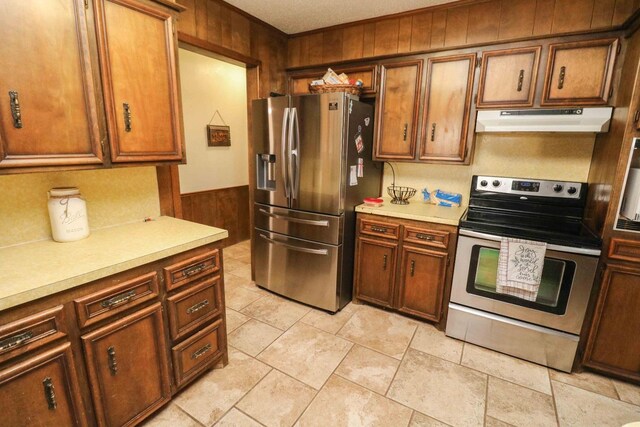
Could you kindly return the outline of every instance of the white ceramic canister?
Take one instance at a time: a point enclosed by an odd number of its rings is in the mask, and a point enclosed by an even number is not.
[[[77,187],[60,187],[58,188],[52,188],[48,193],[48,208],[53,239],[58,242],[69,242],[79,240],[88,237],[90,233],[86,208],[86,203]]]

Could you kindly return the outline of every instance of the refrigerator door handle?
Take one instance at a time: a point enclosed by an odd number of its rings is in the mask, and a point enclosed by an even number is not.
[[[288,129],[290,126],[289,116],[290,108],[286,107],[284,110],[282,123],[281,146],[281,163],[282,176],[285,194],[285,198],[290,199],[289,175],[288,172],[290,160],[289,155],[289,142],[287,137],[289,133]]]
[[[260,234],[260,237],[265,240],[272,244],[282,246],[295,251],[301,252],[318,255],[324,255],[324,256],[328,255],[328,249],[314,249],[301,247],[276,240],[270,238],[264,235],[265,234]]]
[[[293,107],[291,110],[291,115],[289,139],[290,149],[290,178],[292,199],[298,199],[300,173],[299,168],[300,155],[299,151],[300,141],[298,117],[297,108]]]
[[[285,220],[289,222],[299,223],[304,224],[325,227],[329,227],[329,221],[323,220],[313,220],[297,218],[288,217],[288,216],[271,213],[264,209],[259,209],[259,212],[265,215],[273,218]]]

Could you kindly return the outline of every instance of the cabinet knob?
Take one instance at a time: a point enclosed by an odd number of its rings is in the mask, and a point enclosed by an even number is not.
[[[563,65],[560,69],[559,79],[558,84],[558,89],[563,89],[566,71],[566,67],[564,66]]]
[[[410,276],[412,277],[414,276],[415,268],[415,260],[411,260],[410,267]]]
[[[107,348],[108,361],[108,365],[112,375],[116,375],[118,370],[117,365],[115,347],[111,346]]]
[[[383,270],[386,270],[387,266],[387,257],[389,257],[385,254],[384,256],[383,254]]]
[[[519,73],[517,89],[518,93],[522,91],[524,75],[524,69],[521,69]]]
[[[49,410],[55,410],[57,407],[57,403],[56,399],[55,392],[52,380],[50,377],[46,377],[43,381],[44,393],[48,406]]]
[[[403,141],[405,141],[407,140],[408,124],[409,123],[405,123],[404,125],[403,132]]]
[[[124,120],[125,132],[131,132],[132,128],[132,121],[130,105],[127,103],[123,103],[123,112]]]
[[[431,132],[431,136],[430,140],[433,142],[435,139],[436,126],[437,126],[435,122],[433,124],[432,122]]]
[[[19,96],[17,91],[9,91],[10,102],[10,106],[13,120],[13,124],[14,128],[19,129],[23,127],[21,115],[21,111],[19,101]]]

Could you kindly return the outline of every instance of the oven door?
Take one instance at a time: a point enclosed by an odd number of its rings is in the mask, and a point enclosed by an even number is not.
[[[496,280],[501,237],[467,230],[461,229],[458,241],[451,296],[451,302],[488,312],[574,334],[580,333],[597,267],[599,251],[595,250],[551,245],[547,246],[541,282],[536,301],[530,301],[496,292]]]

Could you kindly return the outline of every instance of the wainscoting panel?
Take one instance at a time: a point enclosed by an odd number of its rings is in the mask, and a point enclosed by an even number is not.
[[[249,201],[249,190],[248,186],[235,187],[189,193],[181,195],[183,218],[187,220],[228,230],[229,236],[223,243],[225,247],[250,238]]]

